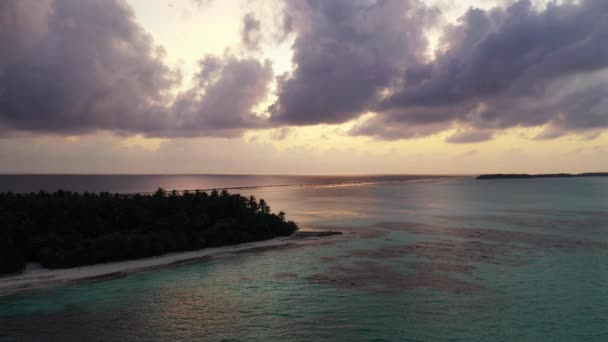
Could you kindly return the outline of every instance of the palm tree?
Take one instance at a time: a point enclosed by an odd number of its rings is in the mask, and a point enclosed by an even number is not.
[[[255,212],[258,210],[258,205],[255,197],[253,195],[251,196],[250,196],[248,201],[248,205],[251,210]]]
[[[270,213],[270,207],[269,207],[264,199],[260,199],[259,204],[259,208],[261,213],[266,214]]]
[[[166,191],[162,188],[159,187],[154,194],[154,196],[159,197],[164,197],[166,193]]]

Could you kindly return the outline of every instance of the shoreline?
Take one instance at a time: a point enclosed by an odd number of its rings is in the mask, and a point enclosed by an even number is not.
[[[307,243],[314,240],[309,239],[321,236],[312,234],[308,238],[294,235],[289,237],[278,237],[273,239],[227,246],[207,248],[201,250],[178,252],[152,257],[99,264],[63,269],[47,269],[36,263],[29,263],[24,271],[19,274],[0,276],[0,297],[23,292],[82,283],[100,281],[124,277],[134,273],[210,260],[213,256],[228,255],[249,250]],[[338,235],[342,233],[334,233],[329,235]]]

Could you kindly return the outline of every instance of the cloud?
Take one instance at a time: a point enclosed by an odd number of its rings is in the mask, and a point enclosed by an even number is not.
[[[286,138],[294,133],[292,128],[287,127],[284,127],[273,130],[271,137],[274,140],[285,140]]]
[[[385,0],[379,1],[361,0],[311,1],[285,0],[286,18],[290,18],[289,26],[297,33],[293,46],[293,62],[295,69],[292,74],[280,76],[278,84],[278,99],[269,109],[272,121],[282,124],[311,125],[321,123],[341,123],[357,117],[379,99],[381,91],[390,84],[396,74],[400,74],[407,65],[418,60],[426,48],[426,42],[422,33],[427,22],[432,21],[435,14],[415,0]]]
[[[391,97],[385,105],[453,105],[472,99],[504,93],[514,96],[536,95],[546,88],[548,82],[565,75],[598,70],[607,66],[608,47],[603,43],[608,25],[602,22],[608,13],[608,5],[605,1],[593,0],[582,1],[580,5],[566,3],[562,5],[550,4],[541,12],[535,12],[530,1],[521,0],[506,8],[489,10],[471,9],[463,17],[460,24],[447,29],[444,36],[445,43],[450,47],[445,53],[439,54],[437,62],[424,66],[427,72],[422,81],[412,82]]]
[[[231,55],[227,55],[220,58],[209,55],[201,60],[201,70],[197,76],[198,86],[191,89],[179,95],[172,108],[173,120],[173,126],[167,127],[163,130],[151,134],[161,136],[238,136],[246,129],[267,127],[267,121],[253,112],[252,108],[266,98],[273,75],[272,67],[269,61],[262,63],[254,59],[240,59]]]
[[[446,142],[453,143],[461,143],[459,144],[468,143],[472,143],[485,141],[493,139],[493,132],[489,130],[464,129],[458,129],[455,133],[451,135],[446,138]]]
[[[280,28],[279,33],[276,38],[276,39],[279,44],[285,41],[290,35],[290,34],[294,32],[294,20],[292,16],[284,10],[281,17]]]
[[[340,123],[351,120],[371,111],[377,113],[373,118],[359,122],[349,133],[356,135],[368,135],[383,139],[413,138],[431,134],[456,126],[468,127],[467,131],[458,132],[446,140],[453,143],[476,142],[492,139],[494,131],[515,127],[551,126],[551,132],[538,138],[554,138],[570,132],[595,137],[586,131],[608,128],[608,74],[602,73],[608,66],[608,3],[602,0],[556,3],[536,7],[528,0],[515,1],[511,5],[485,10],[470,8],[458,23],[446,26],[440,43],[442,49],[430,62],[424,57],[427,50],[426,30],[437,24],[437,9],[416,1],[286,1],[286,12],[296,36],[293,47],[295,71],[290,75],[281,75],[278,85],[278,99],[269,109],[272,121],[278,124],[311,125],[322,123]]]
[[[354,125],[347,133],[354,136],[369,136],[381,139],[388,140],[411,139],[423,137],[438,133],[451,128],[452,124],[443,122],[412,125],[403,122],[395,121],[388,121],[390,117],[375,115],[370,118],[361,121]]]
[[[249,129],[340,123],[358,119],[348,134],[370,136],[379,139],[410,139],[463,127],[445,140],[451,143],[481,142],[511,127],[546,127],[536,138],[549,139],[573,133],[592,140],[608,127],[608,4],[603,0],[549,2],[546,6],[533,6],[529,0],[512,1],[510,5],[483,10],[470,8],[457,23],[445,25],[435,58],[428,59],[427,31],[440,29],[440,10],[420,0],[284,0],[273,20],[281,20],[279,42],[293,36],[293,72],[275,76],[271,63],[227,52],[220,56],[202,56],[193,87],[181,91],[181,73],[165,64],[164,51],[137,22],[125,0],[24,0],[0,2],[0,135],[18,132],[49,132],[66,136],[104,130],[124,135],[140,134],[153,137],[237,136]],[[262,20],[249,13],[242,18],[241,43],[250,51],[260,51]],[[270,94],[276,79],[276,100],[267,108],[257,110]]]
[[[208,56],[202,59],[195,86],[175,96],[175,90],[180,81],[180,74],[165,64],[163,47],[154,45],[151,37],[135,22],[134,13],[123,0],[21,0],[0,2],[0,44],[3,52],[0,61],[0,126],[5,133],[12,130],[56,133],[61,134],[81,134],[99,130],[125,134],[141,133],[150,136],[238,135],[242,129],[257,127],[261,122],[252,112],[252,107],[267,95],[267,87],[273,78],[272,65],[250,59],[240,59],[228,53],[220,57]]]
[[[253,13],[247,13],[242,20],[241,39],[242,43],[247,49],[252,50],[260,50],[260,44],[262,40],[261,23],[258,19],[256,19]]]
[[[553,138],[569,132],[583,132],[587,130],[608,127],[608,79],[605,72],[600,77],[594,76],[608,67],[608,2],[600,0],[584,0],[579,2],[551,3],[541,10],[534,9],[530,1],[520,0],[505,8],[495,8],[490,10],[470,9],[462,18],[459,24],[448,27],[445,31],[442,44],[447,47],[444,52],[438,53],[435,61],[407,70],[402,86],[393,88],[393,93],[379,105],[379,111],[385,115],[385,121],[399,121],[412,125],[451,121],[470,126],[474,129],[503,129],[511,127],[527,127],[551,124],[552,130],[539,138]],[[474,133],[480,138],[483,133]]]
[[[121,1],[66,0],[62,1],[17,0],[0,2],[0,45],[3,51],[0,61],[0,120],[5,125],[14,129],[36,131],[52,131],[62,133],[80,133],[100,129],[109,129],[123,131],[158,129],[165,124],[161,108],[167,99],[168,92],[179,80],[179,76],[162,62],[163,49],[153,45],[150,38],[133,19],[133,12]]]

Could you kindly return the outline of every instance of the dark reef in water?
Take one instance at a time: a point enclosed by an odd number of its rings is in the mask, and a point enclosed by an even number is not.
[[[579,239],[572,236],[552,235],[528,232],[434,225],[408,222],[388,222],[377,225],[385,229],[419,235],[436,236],[442,240],[415,239],[416,243],[377,246],[372,249],[356,249],[340,257],[353,262],[349,265],[331,266],[319,273],[309,275],[307,279],[315,283],[341,288],[355,288],[363,290],[376,291],[380,290],[397,292],[418,288],[453,293],[478,293],[492,291],[476,282],[478,269],[489,266],[512,267],[522,266],[537,258],[550,253],[573,253],[583,250],[608,250],[608,243],[598,241]],[[322,263],[335,262],[336,258],[320,257]],[[398,262],[380,264],[378,260],[393,260]]]
[[[608,172],[595,172],[597,173],[592,173],[570,174],[566,173],[550,174],[491,174],[481,175],[475,178],[480,180],[497,179],[517,179],[540,178],[562,178],[585,177],[608,177]]]
[[[154,194],[140,194],[130,195],[103,193],[82,193],[62,191],[20,194],[14,193],[0,193],[0,274],[20,272],[24,269],[26,262],[38,262],[49,268],[67,268],[100,263],[142,258],[180,251],[199,250],[205,248],[271,239],[280,236],[291,236],[298,228],[294,222],[286,221],[284,212],[272,213],[266,201],[221,191],[169,192],[160,189]]]

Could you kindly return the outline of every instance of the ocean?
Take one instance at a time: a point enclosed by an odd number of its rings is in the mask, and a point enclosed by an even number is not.
[[[0,191],[29,191],[62,189],[75,191],[150,192],[160,186],[169,190],[231,188],[236,192],[265,199],[274,211],[283,210],[304,229],[341,230],[344,235],[319,239],[310,244],[261,249],[219,256],[199,262],[132,274],[123,278],[47,289],[0,297],[0,341],[469,341],[608,341],[608,178],[475,180],[471,177],[410,176],[359,176],[343,177],[210,175],[122,176],[0,176]]]

